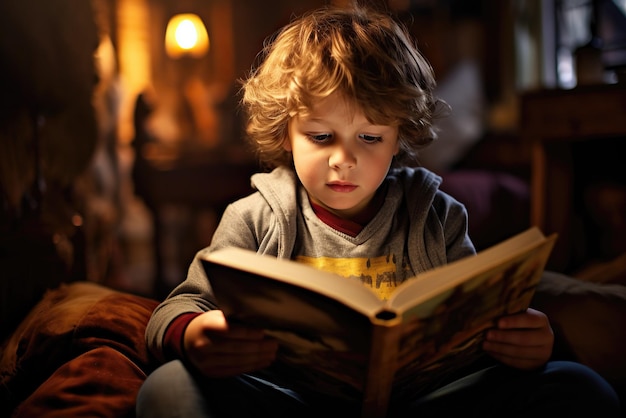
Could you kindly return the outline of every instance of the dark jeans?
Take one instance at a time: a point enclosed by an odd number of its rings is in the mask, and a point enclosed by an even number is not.
[[[501,366],[488,367],[451,383],[411,403],[392,405],[389,417],[417,417],[421,418],[459,416],[468,417],[619,417],[619,403],[616,393],[604,379],[588,367],[572,362],[558,361],[549,363],[539,371],[525,372]],[[298,393],[293,390],[254,376],[246,375],[225,379],[209,379],[197,378],[179,361],[172,361],[163,365],[150,375],[140,390],[137,401],[137,418],[184,417],[291,417],[318,417],[329,416],[358,417],[360,413],[358,406],[315,395]]]

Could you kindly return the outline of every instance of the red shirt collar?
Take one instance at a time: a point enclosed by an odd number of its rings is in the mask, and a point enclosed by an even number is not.
[[[353,237],[357,236],[368,222],[376,215],[383,204],[386,193],[383,192],[382,188],[379,188],[375,195],[366,208],[353,218],[349,219],[342,218],[316,203],[311,202],[311,205],[314,212],[322,222],[337,230]]]

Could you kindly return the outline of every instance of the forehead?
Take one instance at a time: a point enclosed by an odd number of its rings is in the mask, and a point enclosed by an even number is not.
[[[356,101],[339,91],[336,91],[327,96],[315,99],[313,99],[310,106],[302,109],[298,113],[300,116],[312,118],[319,117],[326,115],[335,115],[352,119],[359,116],[363,116],[364,113],[362,108]]]

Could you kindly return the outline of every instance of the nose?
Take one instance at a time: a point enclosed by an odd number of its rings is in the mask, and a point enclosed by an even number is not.
[[[337,169],[350,169],[355,167],[356,163],[356,157],[353,151],[348,147],[345,144],[337,143],[333,148],[329,157],[329,167]]]

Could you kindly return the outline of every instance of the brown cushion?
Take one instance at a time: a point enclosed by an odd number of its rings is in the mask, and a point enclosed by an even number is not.
[[[136,395],[145,377],[145,373],[126,357],[119,352],[109,347],[100,347],[89,351],[67,362],[58,369],[25,400],[18,407],[13,413],[12,418],[51,417],[63,418],[72,417],[134,417]]]
[[[61,411],[76,406],[67,395],[77,388],[88,390],[102,386],[106,376],[111,374],[115,390],[108,388],[90,403],[85,402],[85,407],[92,405],[94,412],[83,414],[87,416],[124,416],[114,412],[118,406],[134,404],[136,390],[152,367],[152,362],[144,343],[145,326],[158,301],[113,290],[93,283],[79,282],[63,285],[46,293],[42,299],[30,312],[18,328],[0,348],[0,416],[5,416],[22,401],[32,395],[30,405],[55,405],[55,409]],[[106,415],[99,412],[103,406],[94,401],[110,395],[113,403],[108,406],[112,414]],[[76,369],[80,365],[89,365],[87,369]],[[120,401],[120,393],[125,395],[124,402]],[[64,416],[75,416],[66,411]],[[121,379],[116,383],[118,372]],[[64,376],[72,379],[58,379]]]

